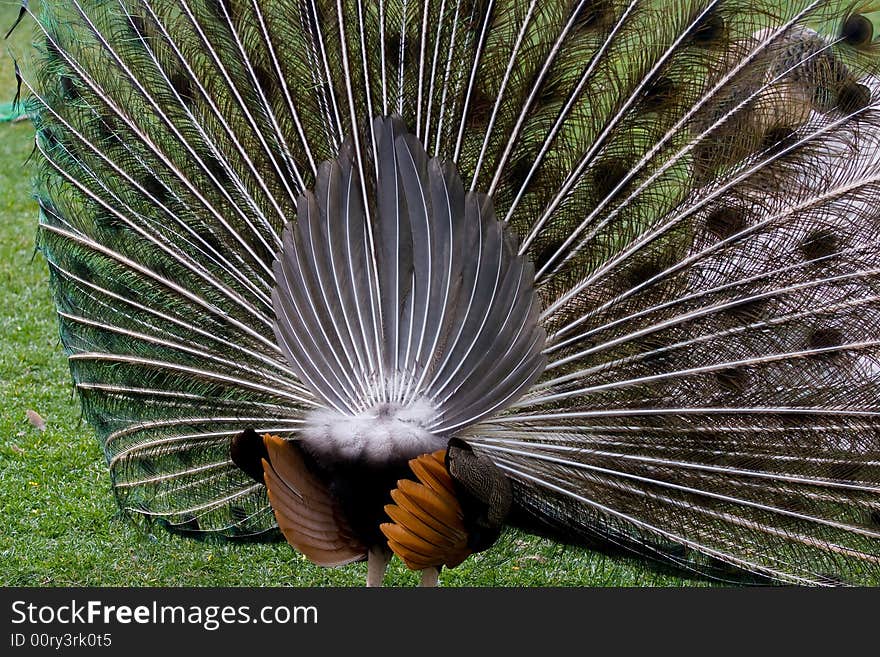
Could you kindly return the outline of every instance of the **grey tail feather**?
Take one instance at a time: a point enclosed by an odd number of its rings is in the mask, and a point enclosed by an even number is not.
[[[434,414],[425,427],[435,435],[448,435],[506,407],[521,396],[543,371],[544,330],[537,324],[541,307],[532,287],[533,269],[525,256],[517,254],[515,238],[496,220],[489,198],[465,191],[454,167],[427,156],[423,147],[398,118],[375,119],[378,171],[359,173],[350,143],[343,144],[340,159],[321,165],[314,193],[306,192],[299,200],[297,219],[284,230],[283,245],[274,266],[278,285],[273,294],[277,340],[295,373],[327,407],[349,417],[383,406],[405,408],[420,400],[433,406]],[[367,177],[375,180],[376,197],[362,198],[360,180]],[[366,223],[372,207],[373,225]]]

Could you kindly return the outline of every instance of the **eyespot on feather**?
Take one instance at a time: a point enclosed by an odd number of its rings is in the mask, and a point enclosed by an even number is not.
[[[865,16],[861,14],[854,14],[846,19],[841,28],[841,37],[846,44],[856,48],[862,48],[868,46],[872,42],[874,34],[874,29],[873,22]]]

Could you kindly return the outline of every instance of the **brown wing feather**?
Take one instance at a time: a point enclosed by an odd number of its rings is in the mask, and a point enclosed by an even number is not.
[[[270,458],[262,461],[269,500],[280,528],[288,543],[316,564],[323,566],[338,566],[366,559],[367,548],[355,538],[336,501],[322,481],[310,470],[296,445],[277,436],[267,434],[262,436]]]

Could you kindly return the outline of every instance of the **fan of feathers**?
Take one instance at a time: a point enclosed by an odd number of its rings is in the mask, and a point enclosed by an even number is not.
[[[17,29],[35,29],[36,64],[19,72],[21,96],[36,117],[38,248],[45,257],[70,371],[86,417],[102,446],[118,503],[126,513],[183,533],[227,539],[282,538],[315,563],[331,567],[368,560],[368,584],[379,584],[394,554],[428,583],[516,528],[568,544],[628,554],[696,577],[803,584],[880,584],[880,46],[874,30],[880,3],[824,0],[78,0],[42,1],[39,12],[23,3]]]

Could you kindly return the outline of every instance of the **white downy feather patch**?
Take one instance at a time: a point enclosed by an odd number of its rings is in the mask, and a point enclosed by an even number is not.
[[[306,417],[306,427],[300,432],[300,438],[307,449],[317,456],[335,460],[381,463],[396,460],[406,460],[421,454],[443,448],[447,439],[436,436],[427,429],[436,415],[436,409],[426,399],[419,399],[407,407],[392,403],[382,403],[360,414],[350,415],[323,408],[312,411]]]

